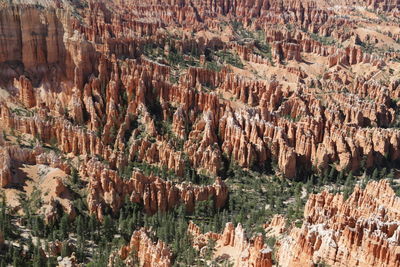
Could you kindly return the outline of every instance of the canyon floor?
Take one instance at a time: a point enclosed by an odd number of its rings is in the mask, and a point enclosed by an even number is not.
[[[148,0],[0,0],[0,266],[136,266],[155,267],[184,266],[286,267],[297,266],[400,266],[400,0],[236,0],[168,0],[164,1]]]

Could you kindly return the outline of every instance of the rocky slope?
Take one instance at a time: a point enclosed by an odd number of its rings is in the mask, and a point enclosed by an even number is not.
[[[239,223],[235,229],[233,223],[227,223],[222,234],[220,234],[209,232],[202,234],[199,228],[194,224],[190,222],[188,230],[193,238],[193,246],[202,251],[202,250],[206,249],[210,238],[211,239],[216,241],[215,251],[214,256],[217,261],[223,260],[227,260],[233,264],[233,266],[258,266],[267,267],[272,266],[272,251],[264,242],[263,236],[261,234],[250,240],[246,237],[246,233]]]
[[[399,160],[398,144],[400,139],[398,130],[381,130],[395,125],[397,108],[391,101],[400,95],[397,70],[392,77],[383,79],[399,64],[392,60],[398,54],[370,54],[362,49],[372,35],[362,36],[357,32],[344,36],[326,16],[328,12],[317,6],[307,9],[299,5],[299,17],[292,22],[313,26],[311,33],[285,29],[265,29],[265,40],[271,48],[271,61],[251,61],[261,51],[259,43],[247,43],[244,47],[236,32],[227,44],[219,37],[205,39],[200,33],[191,38],[185,33],[167,41],[165,33],[172,24],[193,20],[200,25],[200,21],[215,31],[210,14],[204,11],[207,6],[197,3],[182,16],[175,12],[164,19],[138,23],[151,11],[152,2],[142,6],[143,14],[110,14],[115,7],[89,2],[87,7],[72,8],[65,3],[58,3],[63,9],[51,7],[41,10],[28,5],[21,5],[11,9],[3,8],[2,51],[3,85],[16,94],[23,107],[36,109],[39,117],[31,122],[2,110],[2,117],[8,121],[7,127],[16,127],[23,132],[37,135],[45,141],[55,137],[65,153],[101,155],[118,169],[137,156],[139,160],[173,169],[182,177],[184,169],[183,153],[187,155],[192,168],[214,175],[220,171],[222,153],[236,161],[240,166],[251,167],[275,161],[286,176],[293,179],[297,174],[296,165],[300,164],[309,170],[313,166],[321,167],[337,162],[338,168],[357,170],[361,158],[367,157],[368,166],[384,161],[384,156],[394,162]],[[200,54],[213,49],[233,49],[248,64],[245,68],[257,73],[265,65],[274,70],[290,73],[291,80],[278,80],[272,76],[263,81],[224,70],[217,72],[199,67],[191,67],[179,73],[180,78],[176,84],[170,82],[177,69],[163,60],[154,63],[148,44],[155,40],[160,54],[157,58],[167,57],[172,47],[189,58],[188,51],[193,50]],[[215,6],[210,10],[218,14],[255,17],[254,27],[267,27],[266,14],[279,17],[274,4],[261,3],[248,10],[248,3],[242,1],[234,6]],[[154,118],[172,122],[172,133],[184,142],[183,150],[179,150],[163,141],[166,137]],[[307,74],[306,58],[322,63],[325,72]],[[176,10],[176,6],[171,3],[163,7],[157,6],[152,15],[161,14],[167,10]],[[141,128],[152,138],[158,139],[155,144],[138,138]],[[354,42],[342,49],[328,42],[338,37],[342,43]],[[366,80],[358,76],[364,65],[370,66]],[[132,133],[137,121],[144,126]],[[344,25],[355,25],[354,20],[340,22]],[[24,46],[16,47],[9,43],[16,40]],[[104,136],[101,140],[95,137],[92,131]],[[24,17],[35,18],[26,25]],[[53,121],[48,118],[49,114],[58,118]],[[132,25],[121,19],[132,19]],[[79,145],[90,141],[90,147]],[[305,12],[312,14],[306,21]],[[162,24],[161,30],[151,29]],[[176,14],[178,21],[170,21]],[[271,68],[273,60],[278,65]],[[281,65],[287,61],[291,66]],[[357,70],[349,69],[354,64]],[[133,1],[132,8],[138,8]],[[130,156],[123,152],[126,148]]]
[[[396,196],[386,180],[382,180],[378,182],[370,182],[365,189],[361,189],[357,186],[351,196],[346,201],[341,194],[332,194],[325,191],[321,193],[310,196],[306,205],[304,213],[304,222],[301,228],[295,227],[288,231],[287,236],[278,241],[277,260],[281,266],[291,266],[295,265],[308,266],[323,262],[331,266],[396,266],[400,265],[399,256],[399,233],[400,229],[398,223],[399,215],[400,199]]]
[[[35,174],[23,173],[25,169],[37,171],[39,164],[63,173],[63,179],[54,179],[53,199],[48,199],[43,208],[46,225],[60,221],[59,203],[71,220],[85,213],[73,206],[79,196],[84,196],[88,214],[104,222],[104,217],[118,217],[127,205],[136,204],[146,216],[173,211],[182,204],[188,216],[195,214],[197,204],[210,200],[217,211],[229,209],[229,194],[241,186],[228,187],[233,168],[275,175],[295,181],[303,181],[311,174],[319,175],[330,169],[357,175],[378,168],[396,169],[400,163],[400,10],[399,0],[333,1],[294,0],[182,1],[115,1],[20,0],[0,2],[0,185],[7,196],[19,193]],[[306,222],[301,229],[293,228],[289,238],[280,244],[280,251],[292,250],[293,258],[279,251],[279,263],[286,266],[307,264],[321,260],[333,265],[397,265],[394,233],[396,217],[395,204],[377,202],[381,196],[374,193],[375,187],[393,195],[383,182],[378,185],[372,183],[365,190],[357,189],[348,201],[324,192],[309,200],[305,212]],[[223,234],[200,234],[192,224],[192,233],[200,240],[212,236],[223,250],[227,247],[238,253],[231,257],[236,265],[271,266],[271,257],[260,238],[246,240],[243,229],[229,224]],[[144,237],[143,231],[134,233],[131,247],[142,247],[140,239],[146,244],[139,256],[141,262],[169,266],[171,257],[162,253],[155,260],[149,254],[160,249]],[[373,209],[381,205],[388,206],[383,214]],[[31,179],[42,185],[48,181]],[[76,177],[75,185],[67,177]],[[333,246],[347,248],[343,252]],[[259,185],[261,191],[268,185]]]

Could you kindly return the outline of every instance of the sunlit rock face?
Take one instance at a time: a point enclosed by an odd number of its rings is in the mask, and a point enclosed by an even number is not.
[[[400,59],[399,0],[350,0],[314,1],[282,0],[192,1],[118,0],[114,1],[18,0],[0,2],[0,186],[6,190],[15,183],[13,168],[19,164],[45,165],[70,175],[74,167],[81,178],[89,213],[101,221],[108,215],[116,215],[127,202],[136,203],[149,215],[172,210],[181,205],[192,215],[199,201],[211,200],[216,210],[226,208],[232,188],[227,186],[232,169],[253,170],[299,181],[311,173],[320,174],[329,168],[357,175],[376,166],[400,166],[399,100],[400,94]],[[357,188],[348,200],[325,192],[311,196],[306,206],[303,227],[287,229],[284,217],[275,217],[269,226],[276,232],[288,236],[279,240],[276,260],[282,266],[307,266],[321,261],[333,266],[398,266],[397,199],[386,182],[372,182],[364,189]],[[200,249],[207,238],[217,239],[221,250],[228,247],[237,252],[232,258],[235,266],[272,266],[272,255],[261,237],[246,237],[240,225],[227,224],[223,233],[202,233],[193,225],[189,225]],[[145,229],[134,233],[131,243],[122,249],[119,256],[126,260],[130,251],[139,248],[141,261],[147,266],[170,266],[171,253],[164,243],[151,244]],[[78,214],[70,201],[61,202],[69,193],[67,185],[60,179],[54,179],[53,196],[42,209],[47,224],[58,220],[57,207],[59,201],[71,220]]]
[[[264,242],[264,237],[260,234],[253,238],[249,239],[246,235],[245,231],[240,223],[236,227],[231,223],[226,224],[222,234],[212,232],[202,233],[198,226],[192,222],[189,223],[188,231],[193,239],[193,246],[200,251],[206,250],[210,239],[216,242],[214,257],[216,260],[225,258],[229,260],[229,262],[238,267],[243,266],[270,267],[272,266],[272,251]]]
[[[310,266],[318,262],[323,262],[331,266],[399,266],[399,236],[400,226],[398,222],[400,214],[400,199],[395,194],[385,179],[378,182],[370,182],[365,189],[361,189],[357,186],[346,201],[341,194],[331,194],[325,191],[321,193],[310,196],[306,205],[304,213],[304,222],[301,228],[295,227],[289,231],[287,236],[278,241],[277,257],[281,266],[291,266],[295,265]]]

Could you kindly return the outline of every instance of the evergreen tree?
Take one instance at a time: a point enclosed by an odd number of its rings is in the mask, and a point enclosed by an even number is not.
[[[387,169],[385,167],[381,169],[383,170],[380,171],[380,175],[378,176],[383,177],[385,177],[387,173]]]
[[[59,233],[60,231],[60,238],[63,239],[67,238],[69,234],[69,219],[67,214],[64,214],[61,219],[60,224]]]
[[[94,241],[96,241],[98,240],[96,232],[97,232],[97,220],[94,216],[93,214],[91,217],[90,215],[89,223],[89,227],[90,239]]]
[[[76,170],[78,169],[72,168],[71,173],[71,179],[72,183],[76,185],[78,184],[80,180],[78,171]]]
[[[337,176],[335,167],[334,166],[330,166],[329,179],[329,181],[333,182],[335,180],[336,176]]]
[[[338,177],[337,178],[337,184],[342,184],[344,181],[344,172],[342,169],[339,173]]]
[[[77,215],[79,216],[76,219],[76,232],[78,236],[83,237],[85,236],[85,232],[87,232],[85,230],[86,228],[81,215]]]
[[[302,191],[302,187],[301,183],[297,183],[295,189],[295,202],[296,214],[299,213],[300,208],[302,204],[301,197]]]
[[[20,258],[20,252],[16,249],[14,249],[13,252],[13,267],[18,267],[22,266],[22,262]]]
[[[69,248],[67,241],[63,241],[62,243],[61,256],[61,257],[65,257],[69,256],[70,253]]]
[[[364,177],[362,185],[363,190],[364,189],[366,185],[367,185],[371,178],[365,171],[363,175]]]
[[[115,231],[113,221],[109,214],[108,215],[104,217],[104,223],[103,221],[102,231],[105,239],[109,241],[111,241],[114,235]]]
[[[376,181],[377,179],[378,181],[378,174],[379,176],[378,172],[379,173],[377,168],[375,168],[372,174],[371,179]]]
[[[207,260],[211,260],[213,255],[214,255],[215,251],[216,241],[214,239],[210,238],[209,237],[207,244],[207,249],[205,255],[205,259]]]
[[[388,181],[393,181],[394,177],[394,172],[392,168],[387,175],[386,178],[390,180]]]
[[[348,197],[351,193],[353,189],[354,183],[354,179],[353,174],[354,173],[350,172],[346,179],[344,186],[344,192],[343,190],[344,198],[347,199]]]
[[[36,267],[40,267],[44,266],[44,260],[41,255],[41,248],[39,244],[35,249],[33,257],[33,266]]]

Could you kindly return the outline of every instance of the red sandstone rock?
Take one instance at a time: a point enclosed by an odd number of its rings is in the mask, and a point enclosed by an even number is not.
[[[135,253],[136,256],[139,260],[141,266],[152,266],[167,267],[171,266],[172,253],[165,243],[161,241],[154,243],[148,236],[144,229],[140,229],[133,233],[129,245],[123,246],[117,254],[112,254],[109,260],[109,265],[113,267],[113,262],[116,257],[120,257],[124,262],[128,266],[134,266],[137,264],[132,257],[131,253]]]
[[[168,181],[165,181],[158,177],[151,176],[147,177],[137,170],[132,173],[132,177],[128,180],[122,180],[115,171],[107,169],[104,165],[97,161],[90,160],[82,171],[82,175],[90,177],[89,184],[88,204],[90,212],[97,214],[98,218],[102,218],[102,209],[105,205],[109,205],[115,213],[117,212],[125,200],[125,196],[129,197],[131,201],[143,204],[146,213],[153,214],[159,211],[165,211],[170,209],[180,203],[184,204],[189,212],[193,212],[195,206],[195,202],[207,200],[213,197],[215,206],[218,209],[224,207],[228,194],[227,186],[218,177],[213,185],[205,186],[198,186],[190,184],[174,184]]]
[[[25,107],[30,108],[34,107],[36,103],[34,91],[32,84],[30,80],[24,76],[20,76],[19,80],[13,83],[19,90],[19,97],[21,102]]]
[[[277,42],[273,44],[272,49],[272,56],[278,60],[293,60],[300,61],[301,59],[300,51],[300,47],[298,44],[290,43],[285,43]]]
[[[264,225],[265,230],[266,228],[267,236],[278,236],[284,233],[287,229],[286,230],[287,225],[287,221],[285,217],[281,215],[275,215],[271,220],[271,222],[267,224]]]
[[[196,202],[213,198],[216,208],[224,207],[228,193],[226,185],[217,177],[213,185],[199,186],[187,183],[174,183],[134,170],[132,177],[124,179],[118,174],[134,161],[171,170],[181,179],[189,169],[216,177],[223,167],[224,156],[244,168],[260,167],[273,160],[283,175],[294,179],[299,168],[323,170],[332,163],[340,170],[359,170],[363,158],[367,169],[386,160],[396,163],[400,158],[400,131],[391,127],[396,125],[398,109],[394,100],[400,97],[400,89],[396,61],[399,55],[395,50],[379,52],[384,43],[399,40],[397,17],[399,5],[397,0],[338,1],[334,7],[328,1],[250,1],[165,1],[161,3],[150,0],[138,4],[134,1],[89,1],[87,7],[77,9],[67,1],[39,1],[45,8],[39,8],[21,1],[14,5],[0,2],[0,87],[7,91],[0,104],[0,129],[13,130],[39,139],[45,144],[54,144],[64,156],[81,158],[80,173],[89,182],[88,203],[90,211],[101,220],[106,206],[116,213],[128,196],[130,201],[142,204],[148,214],[169,210],[182,202],[188,211],[193,211]],[[306,265],[321,259],[333,265],[397,265],[396,201],[389,200],[381,201],[381,193],[393,195],[384,185],[378,184],[378,194],[371,185],[364,191],[357,190],[349,201],[324,193],[310,198],[306,209],[307,223],[301,229],[293,228],[290,233],[291,239],[282,241],[279,253],[283,265]],[[236,265],[271,266],[271,253],[265,250],[261,236],[248,240],[239,226],[228,225],[222,235],[212,233],[202,234],[192,223],[188,230],[196,237],[194,242],[198,248],[204,247],[210,237],[239,252],[234,261]],[[11,168],[14,161],[33,164],[44,164],[70,172],[70,165],[54,153],[44,153],[40,148],[21,149],[0,139],[0,179],[2,188],[12,184]],[[239,55],[245,68],[224,67],[220,72],[207,67],[209,51],[230,51]],[[145,242],[141,261],[152,266],[162,258],[157,249],[140,234],[133,237],[136,247]],[[184,60],[191,60],[190,54],[199,54],[200,67],[177,68],[166,60],[174,51],[182,54]],[[369,24],[370,17],[361,20],[355,10],[370,13],[371,9],[380,16],[388,16],[379,28],[379,36]],[[246,31],[260,31],[266,38],[250,41],[234,32],[233,25],[223,25],[234,20]],[[44,207],[46,221],[56,221],[56,199]],[[287,230],[281,217],[275,217],[268,227],[280,234]],[[163,49],[160,60],[145,54],[151,44]],[[258,50],[257,41],[271,47],[272,60]],[[377,54],[366,53],[359,44],[376,44]],[[67,193],[65,185],[59,180],[55,189],[58,198]],[[62,207],[73,218],[75,210],[70,202]],[[299,257],[285,257],[287,252]],[[376,209],[380,205],[390,207],[385,209]],[[365,28],[372,29],[366,34],[362,34]],[[108,163],[101,164],[96,158]],[[389,38],[379,40],[382,35]]]
[[[310,196],[304,211],[305,222],[301,228],[294,228],[284,237],[278,241],[277,260],[281,266],[302,265],[307,266],[319,261],[334,266],[344,265],[359,266],[399,266],[399,253],[398,248],[399,244],[398,235],[400,225],[397,223],[399,216],[400,199],[396,196],[386,180],[382,180],[378,182],[370,182],[363,191],[357,185],[352,195],[346,200],[339,194],[334,195],[325,191],[319,194]]]
[[[240,224],[235,228],[232,223],[227,223],[222,234],[218,234],[210,232],[202,234],[197,226],[191,222],[189,223],[188,232],[193,236],[193,244],[196,248],[201,249],[207,245],[208,239],[214,239],[216,242],[216,251],[214,254],[214,258],[228,256],[229,261],[235,266],[248,266],[265,267],[272,266],[272,250],[267,247],[264,243],[263,236],[259,235],[249,240],[246,236],[244,230]]]
[[[7,186],[12,182],[11,165],[11,159],[7,149],[1,149],[0,147],[0,177],[1,187],[3,188]]]

